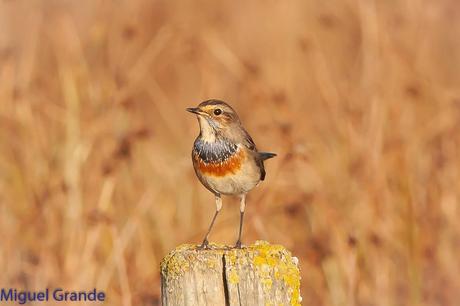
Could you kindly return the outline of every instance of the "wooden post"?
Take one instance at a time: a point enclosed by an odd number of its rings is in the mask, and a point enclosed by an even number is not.
[[[209,250],[197,250],[196,245],[182,245],[174,250],[163,259],[161,265],[162,301],[164,306],[225,305],[246,305],[251,306],[300,305],[300,275],[297,258],[293,257],[283,246],[273,245],[259,240],[256,244],[238,249],[234,249],[226,246],[211,244]]]

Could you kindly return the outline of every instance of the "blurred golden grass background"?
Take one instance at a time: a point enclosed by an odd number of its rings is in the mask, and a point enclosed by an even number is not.
[[[108,293],[109,305],[159,305],[159,260],[179,243],[199,243],[214,212],[214,198],[195,178],[190,159],[191,146],[198,132],[197,120],[183,110],[209,98],[225,99],[233,105],[261,150],[277,152],[279,157],[267,162],[267,180],[249,195],[244,233],[245,244],[260,239],[285,245],[301,260],[303,305],[458,305],[460,297],[460,172],[460,4],[454,0],[413,0],[209,1],[88,0],[74,1],[2,0],[0,6],[0,286],[35,289],[59,287],[81,290],[95,287]],[[234,244],[238,224],[238,200],[225,197],[224,207],[210,240]]]

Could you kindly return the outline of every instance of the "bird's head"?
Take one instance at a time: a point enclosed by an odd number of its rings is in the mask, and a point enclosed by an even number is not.
[[[196,107],[185,109],[188,111],[197,115],[200,124],[201,136],[206,140],[212,141],[215,140],[216,136],[220,134],[225,134],[230,129],[235,126],[240,126],[240,121],[238,116],[231,106],[224,102],[219,100],[208,100],[201,103]]]

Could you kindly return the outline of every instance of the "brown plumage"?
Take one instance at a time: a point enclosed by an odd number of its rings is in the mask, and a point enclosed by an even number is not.
[[[200,133],[195,141],[192,153],[192,159],[195,171],[202,184],[216,196],[216,212],[201,247],[207,247],[208,243],[207,237],[222,206],[221,195],[240,195],[240,225],[239,236],[236,246],[241,247],[241,234],[245,204],[245,198],[247,193],[259,184],[259,182],[265,179],[266,174],[264,166],[264,160],[274,157],[275,153],[258,152],[255,144],[248,132],[242,127],[239,117],[231,106],[221,100],[206,100],[194,108],[190,108],[186,110],[197,115],[200,127]]]

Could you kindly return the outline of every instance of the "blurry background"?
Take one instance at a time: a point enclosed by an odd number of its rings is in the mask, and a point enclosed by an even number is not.
[[[244,233],[245,244],[260,239],[285,245],[301,260],[303,305],[457,305],[460,298],[460,151],[460,5],[457,0],[346,1],[213,1],[87,0],[75,1],[1,0],[0,9],[0,286],[37,289],[60,287],[79,290],[95,288],[106,291],[111,305],[159,305],[159,262],[164,255],[180,243],[200,243],[215,210],[213,197],[195,178],[190,157],[192,144],[199,131],[196,119],[183,110],[211,97],[226,100],[235,108],[260,149],[279,153],[277,158],[267,161],[267,180],[249,195]],[[234,244],[238,225],[238,199],[224,198],[224,207],[210,240]]]

